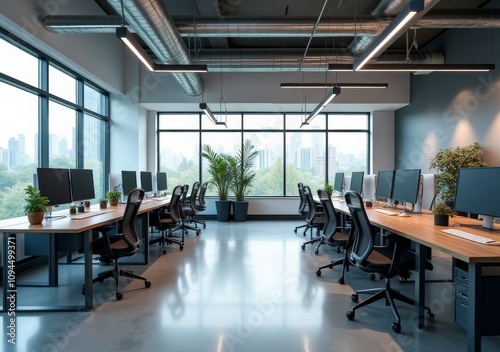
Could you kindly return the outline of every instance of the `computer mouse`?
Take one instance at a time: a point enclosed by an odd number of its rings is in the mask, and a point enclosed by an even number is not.
[[[397,215],[400,217],[410,217],[410,214],[409,214],[405,212],[402,212]]]

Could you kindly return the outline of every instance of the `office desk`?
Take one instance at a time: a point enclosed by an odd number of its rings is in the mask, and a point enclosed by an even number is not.
[[[479,244],[440,232],[444,227],[433,225],[433,214],[413,214],[409,217],[389,216],[373,211],[381,205],[376,205],[366,208],[367,215],[372,225],[388,230],[416,243],[416,255],[417,259],[415,283],[415,297],[419,321],[418,328],[424,328],[425,282],[425,262],[430,247],[448,254],[454,258],[467,262],[469,279],[469,301],[467,323],[467,334],[468,351],[481,351],[481,298],[482,270],[483,266],[494,264],[500,265],[500,246],[491,246]],[[450,219],[450,223],[455,222],[473,227],[461,227],[462,230],[500,241],[500,232],[493,233],[480,229],[482,222],[478,220],[464,217],[455,217]],[[337,210],[345,214],[350,214],[346,203],[334,199],[334,205]]]
[[[60,311],[89,310],[93,308],[93,292],[92,254],[91,245],[93,229],[122,219],[126,205],[121,203],[115,207],[109,207],[101,214],[78,220],[73,219],[67,210],[53,213],[53,216],[66,215],[63,219],[45,219],[41,225],[29,225],[26,216],[10,219],[0,220],[0,233],[3,233],[3,248],[4,252],[3,261],[3,311],[12,310],[37,311],[43,310]],[[84,241],[84,262],[85,304],[81,306],[55,306],[43,307],[35,306],[19,307],[17,299],[9,300],[9,295],[17,296],[15,275],[9,275],[9,248],[11,252],[16,250],[16,235],[20,233],[38,233],[49,234],[52,244],[56,234],[82,233]],[[149,260],[148,246],[149,241],[148,224],[148,212],[163,207],[169,205],[170,197],[160,200],[151,200],[142,204],[137,215],[143,219],[142,228],[142,237],[145,243],[145,262]],[[57,285],[57,259],[55,255],[49,255],[49,279]],[[100,211],[94,206],[90,208],[94,212]]]

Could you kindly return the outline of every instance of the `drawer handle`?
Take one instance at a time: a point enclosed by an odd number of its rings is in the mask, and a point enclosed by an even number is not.
[[[458,295],[466,299],[468,299],[468,296],[463,294],[464,293],[459,292]]]
[[[460,278],[464,280],[464,281],[468,281],[468,277],[460,276]]]
[[[465,308],[469,308],[467,307],[469,306],[462,303],[460,303],[461,306]]]
[[[463,283],[459,283],[459,285],[464,286],[462,287],[468,288],[468,285],[467,285]]]

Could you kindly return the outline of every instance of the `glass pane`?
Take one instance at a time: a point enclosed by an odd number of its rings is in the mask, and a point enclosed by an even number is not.
[[[159,129],[162,130],[196,129],[197,131],[199,128],[199,114],[184,114],[178,113],[180,114],[159,114]]]
[[[261,130],[278,129],[282,130],[284,127],[283,123],[284,119],[282,114],[264,114],[260,115],[254,114],[245,114],[243,120],[243,125],[244,129],[257,129]]]
[[[0,38],[0,72],[15,78],[33,86],[38,87],[38,58],[22,50]]]
[[[195,181],[199,181],[199,132],[161,132],[159,135],[159,161],[160,159],[159,171],[167,172],[167,179],[168,189],[171,190],[177,185],[189,184],[191,186]]]
[[[91,116],[85,115],[84,118],[83,144],[84,150],[84,168],[93,170],[95,194],[96,198],[91,203],[97,203],[97,200],[105,196],[105,177],[104,173],[105,161],[105,129],[106,123],[103,121]]]
[[[0,120],[2,128],[0,130],[0,220],[24,215],[23,204],[19,199],[25,199],[24,188],[33,184],[33,176],[36,172],[38,153],[38,97],[34,95],[0,82]]]
[[[345,175],[350,175],[354,171],[364,171],[367,175],[368,145],[368,133],[361,132],[343,133],[337,133],[333,132],[328,134],[328,146],[329,154],[328,158],[329,162],[328,171],[328,179],[333,181],[335,172],[344,172]]]
[[[76,129],[76,111],[54,102],[49,102],[49,167],[68,168],[76,168],[76,147],[75,143]]]
[[[84,86],[84,106],[85,108],[100,114],[106,114],[106,95],[105,95],[91,87],[86,84]]]
[[[76,79],[63,72],[56,68],[51,65],[49,67],[49,92],[70,102],[76,103],[76,90],[77,86],[76,83]]]
[[[304,185],[308,185],[315,194],[317,189],[323,187],[325,182],[325,173],[326,161],[325,144],[325,133],[303,132],[291,132],[286,134],[286,196],[298,196],[298,189],[297,184],[301,181]],[[329,162],[333,156],[329,154]]]
[[[204,114],[202,114],[202,129],[212,130],[216,130],[237,129],[241,129],[241,120],[242,122],[241,114],[223,114],[221,115],[217,113],[215,116],[218,122],[225,122],[227,126],[221,125],[216,125]]]
[[[283,165],[283,133],[279,132],[248,132],[244,134],[244,139],[250,139],[255,148],[258,153],[254,166],[257,174],[253,183],[253,187],[248,195],[267,196],[283,196],[283,182],[284,178]]]
[[[368,125],[368,115],[364,114],[330,114],[328,117],[328,129],[356,129],[361,130],[359,129],[367,130],[369,126]]]
[[[286,129],[289,130],[293,129],[310,130],[325,130],[326,122],[326,114],[318,114],[310,123],[306,125],[302,125],[307,115],[301,114],[286,114]]]

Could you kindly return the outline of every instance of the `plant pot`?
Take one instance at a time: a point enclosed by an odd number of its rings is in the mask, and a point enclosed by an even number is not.
[[[43,222],[44,216],[44,212],[34,212],[36,213],[32,213],[28,214],[28,220],[31,225],[35,225],[40,224]]]
[[[76,208],[70,208],[69,210],[70,214],[76,214],[77,210]]]
[[[117,206],[118,204],[118,199],[110,199],[109,202],[110,206]]]
[[[106,209],[107,207],[107,203],[98,203],[100,204],[100,208],[102,209]]]
[[[215,201],[217,212],[217,220],[220,222],[228,222],[230,219],[231,205],[232,201]]]
[[[248,210],[249,202],[247,201],[234,201],[233,204],[234,221],[237,222],[245,222],[247,219]]]
[[[434,225],[439,226],[449,226],[449,215],[435,214],[434,217]]]

